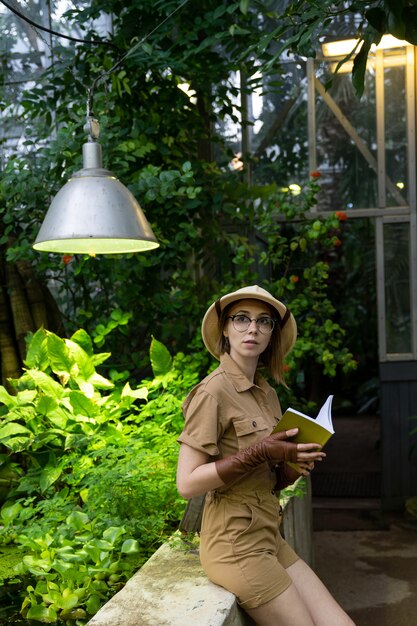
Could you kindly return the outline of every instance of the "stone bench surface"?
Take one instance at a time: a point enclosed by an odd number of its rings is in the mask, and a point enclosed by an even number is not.
[[[197,549],[188,550],[180,546],[181,540],[177,535],[173,542],[163,544],[154,554],[114,597],[88,622],[87,626],[190,626],[194,625],[205,626],[242,626],[247,623],[245,616],[237,606],[235,596],[224,589],[210,582],[205,575],[201,567]]]

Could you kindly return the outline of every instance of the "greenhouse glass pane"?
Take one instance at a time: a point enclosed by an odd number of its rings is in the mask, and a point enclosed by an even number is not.
[[[373,207],[377,206],[377,174],[359,150],[354,140],[343,127],[335,112],[331,110],[321,97],[316,97],[317,138],[317,166],[322,175],[321,181],[322,191],[320,198],[320,210],[341,210]],[[332,83],[328,93],[337,108],[346,119],[353,131],[358,134],[361,140],[375,160],[377,155],[376,148],[375,75],[373,71],[366,72],[364,95],[360,101],[357,97],[353,86],[350,72],[342,71],[334,76],[335,62],[321,62],[317,69],[317,77],[324,86],[333,77]]]
[[[246,79],[248,91],[246,100],[248,125],[247,130],[247,140],[252,159],[251,167],[254,184],[270,184],[275,182],[279,187],[286,188],[291,184],[303,185],[309,178],[307,93],[307,79],[304,65],[290,59],[281,63],[279,73],[263,75],[260,69]],[[229,167],[235,169],[241,169],[240,157],[243,151],[241,82],[240,72],[235,72],[226,81],[215,90],[212,106],[217,116],[215,130],[225,142],[227,147],[236,155]],[[220,96],[225,90],[232,101],[232,110],[223,112],[219,106]],[[220,160],[225,156],[218,145],[216,145],[216,157]]]
[[[406,108],[406,91],[405,70],[406,56],[404,50],[385,51],[384,58],[384,90],[385,112],[385,140],[386,176],[396,185],[404,199],[403,205],[407,203],[408,189],[407,164],[407,131]],[[397,206],[401,200],[395,198],[387,191],[387,206]]]
[[[384,225],[384,260],[386,315],[386,339],[387,353],[410,353],[412,349],[410,298],[409,231],[409,222],[391,223]]]
[[[281,63],[280,68],[280,74],[265,76],[263,82],[263,91],[253,100],[252,107],[253,120],[252,137],[252,149],[254,157],[253,172],[255,184],[267,184],[275,182],[281,188],[286,188],[293,183],[302,186],[309,177],[307,96],[307,79],[304,66],[296,61],[289,60]]]

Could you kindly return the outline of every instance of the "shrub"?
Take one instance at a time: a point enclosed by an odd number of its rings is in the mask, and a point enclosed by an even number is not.
[[[123,386],[101,376],[96,370],[109,354],[94,354],[91,338],[81,329],[69,339],[62,339],[45,330],[40,330],[30,338],[24,374],[14,382],[16,394],[12,395],[0,386],[0,444],[5,452],[0,459],[3,465],[13,466],[16,479],[1,510],[0,543],[20,546],[23,558],[16,571],[17,579],[26,589],[21,611],[24,617],[51,623],[60,620],[81,625],[112,595],[173,531],[182,515],[183,502],[178,496],[175,484],[177,449],[176,439],[182,424],[181,400],[196,378],[193,362],[180,353],[173,360],[165,347],[153,338],[150,354],[154,375],[133,390],[127,382]]]

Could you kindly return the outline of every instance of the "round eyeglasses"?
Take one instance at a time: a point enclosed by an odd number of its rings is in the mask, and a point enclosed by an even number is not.
[[[271,334],[273,330],[275,325],[275,321],[272,317],[266,316],[262,316],[258,318],[251,318],[246,315],[242,314],[238,314],[227,317],[232,320],[232,324],[236,331],[241,332],[247,331],[252,321],[256,322],[257,329],[264,334]]]

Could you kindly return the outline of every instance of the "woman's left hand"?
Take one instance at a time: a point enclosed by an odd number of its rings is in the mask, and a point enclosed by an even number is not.
[[[307,476],[311,473],[315,466],[314,462],[299,462],[297,463],[298,467],[302,470],[302,475]]]

